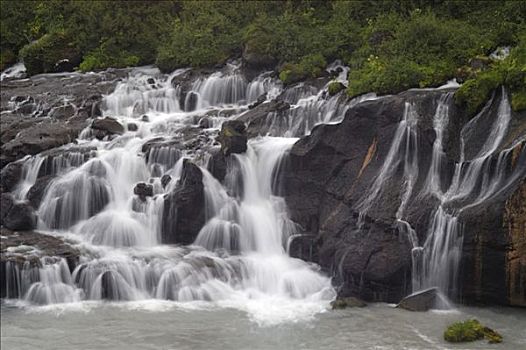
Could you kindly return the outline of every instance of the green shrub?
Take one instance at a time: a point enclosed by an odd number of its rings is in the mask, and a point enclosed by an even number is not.
[[[108,67],[123,68],[123,67],[136,66],[140,62],[140,58],[127,52],[123,51],[112,52],[112,49],[108,49],[108,45],[102,45],[101,47],[84,56],[83,60],[79,66],[79,69],[84,72],[104,69]]]
[[[280,71],[279,77],[283,82],[286,85],[295,83],[305,79],[318,77],[321,75],[327,64],[323,56],[319,54],[312,54],[304,57],[299,63],[295,64],[286,63],[282,67]]]
[[[462,322],[458,322],[454,323],[448,327],[444,333],[444,339],[449,342],[455,342],[453,343],[464,342],[469,342],[479,340],[486,338],[489,343],[498,343],[502,342],[502,336],[495,331],[487,327],[484,327],[480,322],[474,319]]]
[[[341,91],[346,89],[345,85],[340,82],[336,81],[333,81],[329,83],[328,88],[328,92],[330,96],[333,96],[339,93]]]
[[[16,62],[16,56],[11,50],[5,49],[7,50],[2,50],[0,54],[0,71],[2,71],[5,69],[10,65],[11,65]]]
[[[63,32],[55,32],[42,36],[40,39],[25,46],[20,51],[20,55],[26,67],[28,74],[31,75],[48,72],[53,72],[55,68],[55,64],[60,60],[67,59],[74,65],[78,64],[80,60],[80,53],[73,43],[71,38]]]

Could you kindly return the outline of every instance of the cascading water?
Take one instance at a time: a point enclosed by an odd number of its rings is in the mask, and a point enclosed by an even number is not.
[[[125,126],[124,134],[97,140],[90,128],[83,131],[77,145],[70,145],[49,159],[37,156],[25,160],[24,176],[16,195],[22,200],[31,186],[43,175],[53,175],[39,207],[39,229],[74,240],[83,255],[71,274],[65,262],[42,257],[34,263],[21,266],[9,265],[8,270],[17,277],[16,295],[7,295],[32,303],[47,304],[106,299],[124,301],[163,299],[178,301],[209,301],[246,310],[257,320],[270,321],[306,316],[323,310],[335,295],[329,278],[321,274],[319,267],[288,256],[286,249],[289,238],[296,234],[295,225],[289,220],[284,199],[276,195],[275,189],[279,176],[280,162],[297,139],[288,137],[261,137],[250,140],[246,154],[235,154],[224,185],[206,170],[206,150],[210,148],[225,117],[216,112],[227,106],[242,111],[262,94],[267,94],[267,101],[281,93],[282,85],[266,73],[247,83],[237,71],[230,70],[193,81],[191,89],[199,96],[194,111],[186,111],[179,105],[182,89],[172,85],[172,77],[184,74],[185,70],[176,71],[168,77],[148,68],[134,72],[104,99],[104,115],[114,117]],[[182,173],[183,159],[192,159],[202,172],[206,203],[206,222],[191,247],[160,245],[164,195],[174,190]],[[279,136],[298,136],[309,132],[315,124],[341,120],[348,105],[338,102],[338,97],[327,98],[317,91],[314,95],[305,97],[289,113],[291,132],[279,132]],[[213,120],[212,127],[203,130],[199,137],[203,144],[197,149],[186,146],[185,131],[196,129],[201,116],[208,113]],[[133,192],[138,183],[152,186],[152,195],[140,197]],[[307,111],[314,116],[306,124],[301,120],[300,114]],[[135,130],[126,126],[132,123],[139,125]]]

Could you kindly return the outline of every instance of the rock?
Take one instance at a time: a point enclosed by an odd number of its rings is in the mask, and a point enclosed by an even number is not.
[[[232,153],[244,153],[247,149],[247,136],[245,123],[241,121],[237,120],[228,120],[223,123],[219,137],[219,141],[221,144],[221,150],[226,157]]]
[[[265,94],[260,95],[255,102],[254,102],[248,106],[249,109],[253,109],[261,104],[266,101],[268,93],[267,95],[267,93],[263,93]]]
[[[2,237],[0,244],[0,298],[23,298],[28,286],[24,286],[15,281],[22,281],[22,276],[26,276],[31,275],[38,283],[39,275],[38,270],[32,269],[41,267],[41,257],[52,257],[55,259],[65,258],[71,273],[73,272],[79,262],[80,252],[62,239],[57,237],[33,231],[29,231],[15,232],[6,228],[0,228],[0,234]],[[14,248],[25,246],[31,248],[27,250],[19,249],[11,250]]]
[[[449,342],[455,343],[466,342],[470,342],[486,338],[490,344],[502,342],[502,337],[500,334],[488,327],[484,327],[478,320],[474,319],[462,322],[458,322],[454,323],[448,327],[444,333],[444,339]]]
[[[3,218],[3,226],[8,229],[18,231],[22,231],[31,230],[35,228],[37,223],[37,218],[36,214],[34,210],[28,203],[20,202],[14,202]],[[4,202],[4,195],[1,200]],[[2,202],[2,207],[4,205]]]
[[[23,162],[13,162],[4,167],[0,172],[0,192],[11,192],[15,187],[22,176],[22,172]]]
[[[166,174],[164,174],[161,178],[161,184],[163,188],[167,188],[165,187],[171,182],[172,178],[170,175]]]
[[[276,113],[277,118],[283,117],[283,127],[287,127],[286,124],[285,113],[290,109],[290,105],[286,101],[275,99],[258,105],[238,117],[237,120],[242,121],[247,124],[247,136],[250,138],[260,135],[272,134],[274,130],[270,130],[270,126],[267,120],[267,116],[271,113]]]
[[[7,163],[22,158],[27,155],[32,155],[73,142],[77,138],[80,131],[84,128],[85,124],[81,123],[61,122],[54,122],[44,121],[46,122],[34,123],[18,132],[15,137],[1,146],[2,152],[2,163]]]
[[[204,117],[200,119],[198,124],[200,128],[206,129],[209,128],[213,127],[213,123],[211,119],[207,117]]]
[[[345,298],[339,298],[331,302],[331,306],[333,310],[338,309],[342,309],[354,307],[363,307],[367,306],[367,303],[360,299],[355,297],[347,297]]]
[[[127,123],[127,127],[128,131],[137,131],[138,129],[138,128],[137,124],[133,123]]]
[[[146,115],[142,115],[141,117],[141,121],[145,122],[149,122],[149,116],[145,114]]]
[[[226,175],[227,169],[228,168],[227,163],[227,158],[219,148],[210,151],[211,157],[208,163],[208,169],[213,176],[219,181],[222,182]]]
[[[91,125],[91,128],[96,131],[101,131],[95,134],[98,139],[101,139],[109,135],[120,135],[124,133],[124,129],[123,125],[113,118],[109,117],[99,118],[94,120]]]
[[[203,175],[198,166],[186,159],[183,164],[183,169],[181,177],[173,191],[165,196],[162,223],[162,243],[169,244],[192,244],[205,222],[205,203],[204,188],[202,180]]]
[[[58,73],[61,72],[72,72],[75,70],[75,66],[79,64],[74,62],[73,62],[68,59],[62,59],[55,63],[54,70],[54,72]]]
[[[144,197],[149,197],[153,196],[153,185],[144,183],[145,182],[141,182],[136,185],[134,189],[134,194],[139,196],[143,202],[146,198]]]
[[[198,94],[192,91],[189,91],[186,95],[184,102],[184,111],[189,112],[189,111],[193,111],[196,109],[199,96]]]
[[[44,196],[47,189],[50,183],[54,177],[53,175],[48,175],[43,177],[38,178],[33,186],[29,190],[26,197],[29,201],[32,207],[36,210],[39,208],[41,201]]]
[[[68,119],[73,116],[76,112],[76,111],[75,107],[71,104],[65,104],[67,105],[62,104],[61,106],[53,107],[49,113],[48,114],[49,117],[61,120]]]
[[[411,311],[427,311],[431,309],[436,308],[441,305],[441,297],[439,296],[439,292],[437,288],[430,288],[425,290],[414,293],[408,296],[401,300],[397,307],[405,309]]]
[[[253,51],[253,46],[248,43],[244,46],[242,55],[243,63],[248,66],[252,68],[263,69],[268,68],[266,69],[274,68],[277,63],[276,58],[266,54],[262,54],[254,50]]]
[[[3,225],[4,218],[5,218],[14,204],[14,200],[13,196],[9,193],[2,193],[0,196],[0,224]]]

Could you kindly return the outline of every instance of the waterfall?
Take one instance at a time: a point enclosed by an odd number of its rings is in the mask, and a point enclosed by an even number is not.
[[[255,314],[266,315],[268,302],[283,306],[275,314],[287,318],[296,312],[300,300],[306,313],[319,312],[336,296],[330,278],[321,273],[319,266],[288,257],[287,246],[291,238],[298,235],[295,224],[289,218],[286,203],[277,193],[281,165],[297,138],[308,133],[315,124],[341,121],[349,102],[340,97],[326,98],[318,88],[314,94],[303,98],[287,113],[292,125],[291,131],[249,140],[246,153],[232,155],[225,180],[220,182],[207,170],[208,150],[213,146],[221,124],[229,116],[215,113],[227,107],[232,109],[234,118],[262,95],[268,100],[275,98],[282,92],[282,85],[267,72],[247,81],[236,66],[229,66],[224,71],[193,78],[184,86],[171,83],[174,77],[180,78],[189,71],[180,69],[167,77],[150,68],[136,70],[118,84],[113,92],[104,97],[102,114],[116,119],[120,124],[136,123],[138,128],[97,140],[89,127],[83,131],[77,145],[68,145],[52,155],[40,155],[24,159],[24,178],[18,185],[17,196],[23,200],[38,178],[48,175],[52,177],[44,193],[38,212],[40,230],[73,240],[82,254],[73,271],[69,270],[65,261],[52,260],[36,253],[39,263],[21,266],[10,262],[5,266],[10,275],[9,298],[18,298],[34,304],[68,303],[89,300],[131,301],[153,299],[172,300],[178,302],[205,301],[246,309]],[[205,223],[191,246],[162,245],[161,236],[165,196],[176,189],[186,159],[193,161],[203,173],[205,205]],[[198,97],[194,108],[182,108],[179,101],[190,93]],[[134,192],[138,184],[152,187],[151,193],[141,197]],[[213,122],[205,128],[198,126],[204,115]],[[197,140],[203,144],[196,148],[187,145]]]

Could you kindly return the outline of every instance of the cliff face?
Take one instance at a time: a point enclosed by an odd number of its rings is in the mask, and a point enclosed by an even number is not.
[[[463,112],[447,101],[446,91],[412,90],[401,94],[363,103],[349,109],[342,124],[317,126],[310,135],[298,141],[292,150],[284,177],[287,201],[293,219],[302,227],[304,235],[291,244],[292,255],[316,261],[331,275],[342,296],[355,295],[369,300],[397,302],[417,286],[444,285],[443,289],[451,298],[468,303],[490,303],[525,305],[525,216],[524,179],[526,175],[526,151],[524,147],[524,116],[512,114],[504,132],[499,136],[502,140],[490,156],[488,145],[496,144],[496,136],[492,132],[506,116],[504,96],[498,93],[480,115],[470,121]],[[447,124],[441,136],[441,153],[437,152],[439,110],[447,105]],[[409,107],[416,119],[412,127],[406,120]],[[408,131],[399,129],[403,122]],[[441,279],[433,274],[446,276]]]
[[[526,181],[523,179],[519,187],[511,197],[506,202],[504,220],[505,228],[507,228],[508,238],[510,245],[506,255],[506,275],[507,297],[510,304],[515,305],[526,306]]]

